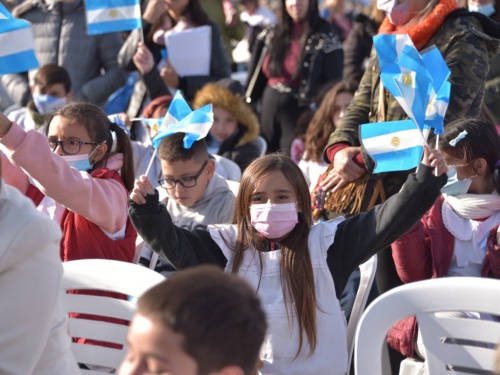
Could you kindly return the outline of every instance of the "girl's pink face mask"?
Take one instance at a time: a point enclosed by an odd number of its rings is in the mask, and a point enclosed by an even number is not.
[[[268,239],[280,239],[292,231],[295,226],[298,222],[298,216],[295,203],[275,204],[267,203],[265,204],[252,204],[250,207],[251,225],[261,234]]]
[[[392,24],[396,26],[400,26],[404,25],[411,19],[411,15],[409,3],[409,0],[405,0],[405,2],[398,4],[397,0],[378,0],[377,4],[377,8],[385,12],[389,19]]]

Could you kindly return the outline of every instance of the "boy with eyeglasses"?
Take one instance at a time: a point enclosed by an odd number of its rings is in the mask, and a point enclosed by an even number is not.
[[[231,214],[234,206],[235,198],[225,179],[215,172],[215,162],[208,153],[206,143],[204,139],[194,142],[190,149],[185,149],[183,143],[184,133],[177,133],[162,140],[158,150],[162,173],[158,181],[157,193],[170,214],[175,225],[189,229],[206,229],[209,224],[231,223]],[[140,263],[154,269],[158,272],[166,275],[175,270],[165,258],[159,258],[157,263],[155,257],[149,247],[145,247],[141,253]],[[142,228],[136,228],[140,234]]]

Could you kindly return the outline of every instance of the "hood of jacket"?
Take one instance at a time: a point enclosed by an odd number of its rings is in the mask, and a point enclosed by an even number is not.
[[[247,104],[241,96],[234,94],[227,88],[218,85],[214,83],[210,83],[205,85],[202,89],[197,92],[193,102],[193,108],[197,109],[211,103],[213,106],[217,106],[222,108],[233,115],[244,130],[244,134],[239,140],[236,146],[240,146],[251,142],[255,140],[259,134],[260,130],[260,125],[257,117],[250,106]]]

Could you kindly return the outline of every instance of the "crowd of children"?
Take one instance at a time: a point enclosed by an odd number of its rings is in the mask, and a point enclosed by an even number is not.
[[[500,29],[487,17],[458,9],[454,0],[405,1],[378,0],[377,7],[386,14],[380,33],[407,33],[420,51],[432,44],[440,49],[450,69],[451,95],[442,133],[433,148],[425,145],[421,162],[415,171],[390,172],[379,177],[389,199],[362,213],[324,221],[313,215],[316,189],[334,192],[355,181],[372,178],[373,160],[359,142],[358,125],[407,118],[401,104],[379,85],[381,71],[375,52],[369,56],[365,45],[356,54],[359,71],[366,71],[359,85],[342,73],[343,41],[358,27],[342,10],[349,4],[341,1],[327,3],[321,19],[317,0],[282,0],[276,23],[262,22],[246,41],[251,44],[247,86],[229,78],[231,58],[224,52],[243,37],[237,4],[230,0],[148,0],[142,12],[143,29],[134,30],[122,40],[124,44],[109,70],[120,83],[127,69],[136,77],[126,109],[115,118],[104,112],[102,94],[91,103],[92,91],[108,91],[111,87],[96,87],[97,82],[82,82],[75,69],[51,63],[40,67],[29,82],[29,95],[23,83],[23,101],[0,114],[0,221],[2,233],[0,252],[0,288],[2,319],[0,323],[0,374],[76,374],[80,371],[71,352],[66,320],[59,308],[58,290],[62,262],[90,258],[136,262],[168,277],[141,297],[130,325],[127,354],[116,373],[123,375],[158,373],[243,375],[270,374],[321,374],[344,375],[350,371],[345,325],[356,289],[349,291],[359,265],[379,253],[378,281],[394,277],[401,284],[432,278],[469,276],[500,278],[500,136],[492,122],[479,116],[490,57],[497,51]],[[207,75],[182,75],[170,65],[164,36],[200,26],[210,28],[210,64]],[[188,147],[184,139],[200,124],[193,122],[154,143],[162,121],[182,120],[169,112],[178,88],[194,111],[210,104],[213,120],[207,132]],[[388,332],[387,343],[398,356],[427,358],[415,317],[407,317]],[[21,4],[17,14],[36,18],[39,39],[41,27],[37,14],[82,10],[82,0],[44,0]],[[242,0],[247,20],[258,15],[259,1]],[[230,181],[221,159],[234,162],[241,180]],[[28,301],[36,305],[38,317],[29,322]],[[215,6],[223,21],[209,17]],[[74,340],[84,344],[111,346],[107,343]],[[6,75],[1,81],[12,82],[17,75]],[[27,291],[19,296],[14,282]],[[448,36],[458,34],[455,43]],[[126,298],[105,293],[107,297]]]

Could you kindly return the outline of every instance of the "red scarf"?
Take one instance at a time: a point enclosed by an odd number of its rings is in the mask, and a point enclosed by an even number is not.
[[[407,33],[417,49],[420,50],[426,46],[428,42],[450,13],[458,8],[457,1],[455,0],[441,0],[435,7],[427,18],[407,28],[394,26],[390,21],[388,17],[385,17],[379,29],[379,34],[400,34]]]

